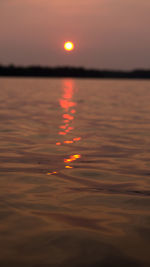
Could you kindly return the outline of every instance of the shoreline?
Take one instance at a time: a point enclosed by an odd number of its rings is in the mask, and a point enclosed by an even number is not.
[[[55,68],[49,67],[30,66],[28,67],[19,67],[11,65],[12,66],[0,66],[0,77],[15,77],[30,78],[28,77],[37,78],[75,78],[106,79],[150,79],[150,70],[138,70],[128,71],[118,70],[120,71],[106,70],[86,69],[78,67],[53,67]]]

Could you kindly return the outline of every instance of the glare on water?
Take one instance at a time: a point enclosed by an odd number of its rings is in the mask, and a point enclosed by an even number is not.
[[[150,240],[150,222],[150,166],[149,162],[150,156],[150,82],[146,81],[61,79],[8,79],[0,78],[0,117],[1,121],[0,134],[0,186],[1,190],[0,219],[0,266],[71,266],[75,267],[104,266],[150,266],[149,250]]]

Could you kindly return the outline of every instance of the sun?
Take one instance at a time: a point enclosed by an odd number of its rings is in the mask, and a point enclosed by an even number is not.
[[[70,51],[74,50],[74,43],[70,41],[68,41],[64,43],[64,48],[66,51]]]

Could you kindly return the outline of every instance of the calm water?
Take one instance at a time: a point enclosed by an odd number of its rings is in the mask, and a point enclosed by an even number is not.
[[[150,266],[150,81],[131,81],[52,79],[8,79],[0,78],[0,85],[0,237],[0,266],[25,266],[40,267],[45,266],[64,267],[68,266],[79,267],[134,266],[139,267]]]

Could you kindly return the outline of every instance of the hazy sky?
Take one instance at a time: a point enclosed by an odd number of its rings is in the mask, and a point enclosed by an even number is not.
[[[7,64],[13,63],[17,65],[47,65],[51,66],[64,65],[80,66],[96,68],[122,69],[145,68],[150,68],[150,0],[58,0],[0,0],[0,64]],[[64,52],[63,47],[64,40],[73,40],[77,48],[73,52],[69,53]]]

